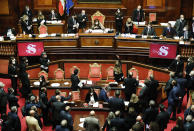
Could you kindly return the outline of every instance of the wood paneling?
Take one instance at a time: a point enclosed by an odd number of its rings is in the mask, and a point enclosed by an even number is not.
[[[80,38],[81,40],[80,39],[81,43],[81,47],[112,47],[113,45],[113,38],[98,38],[84,37],[85,38]]]
[[[43,10],[47,10],[56,9],[57,7],[57,0],[34,0],[34,9]]]
[[[0,3],[0,15],[9,15],[9,9],[8,0],[1,0]]]
[[[71,40],[73,41],[67,40],[69,41],[45,41],[44,44],[45,47],[52,47],[50,48],[55,47],[61,47],[59,46],[64,47],[76,47],[77,45],[77,41]]]

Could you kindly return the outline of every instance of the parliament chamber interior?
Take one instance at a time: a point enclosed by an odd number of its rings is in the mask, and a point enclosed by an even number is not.
[[[1,0],[0,9],[0,130],[5,131],[114,131],[194,131],[194,0],[78,0]]]

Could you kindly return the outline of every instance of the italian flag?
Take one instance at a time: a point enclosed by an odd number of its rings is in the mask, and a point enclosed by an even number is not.
[[[59,3],[58,7],[59,9],[59,14],[62,16],[64,14],[65,6],[65,0],[60,0]]]

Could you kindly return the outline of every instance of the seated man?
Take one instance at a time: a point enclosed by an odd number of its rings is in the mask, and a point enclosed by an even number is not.
[[[98,29],[105,29],[105,28],[100,22],[98,19],[95,19],[93,24],[92,27],[93,30]]]
[[[156,34],[155,30],[152,26],[150,22],[144,29],[142,33],[142,35],[152,36],[156,36]]]
[[[174,27],[173,29],[171,25],[169,22],[167,27],[163,29],[163,33],[162,36],[166,38],[173,38],[176,34],[176,30],[175,32]]]
[[[102,88],[99,95],[99,101],[108,102],[109,100],[108,96],[107,95],[108,90],[109,92],[109,87],[102,87]]]

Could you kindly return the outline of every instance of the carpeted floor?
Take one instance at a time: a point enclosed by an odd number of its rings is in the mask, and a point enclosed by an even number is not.
[[[21,107],[23,107],[25,103],[25,99],[24,98],[20,98],[18,95],[19,100],[19,104],[20,106],[18,110],[18,114],[20,118],[21,121],[22,131],[26,131],[26,125],[25,118],[22,117],[21,111]],[[184,116],[184,111],[186,108],[187,101],[186,99],[186,95],[183,100],[182,110],[180,111],[183,111],[179,114],[177,114],[177,117],[180,116],[183,118]],[[11,83],[10,85],[11,81],[8,79],[1,79],[0,77],[0,81],[2,81],[5,85],[5,90],[7,93],[7,88],[11,87]],[[171,131],[171,129],[175,126],[176,122],[171,120],[170,119],[167,129],[164,131]],[[52,131],[52,126],[43,126],[43,127],[42,131]],[[168,104],[167,100],[162,103],[164,104],[167,108]],[[11,111],[9,110],[9,108],[7,112]],[[0,128],[1,130],[1,126]]]

